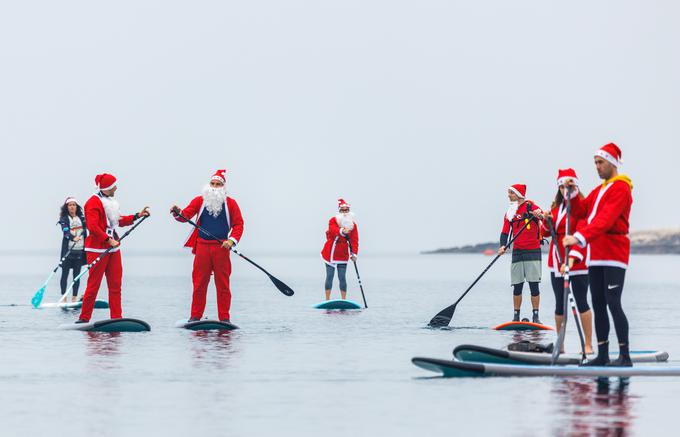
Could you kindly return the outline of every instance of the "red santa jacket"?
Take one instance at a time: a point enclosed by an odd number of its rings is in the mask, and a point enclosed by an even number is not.
[[[95,194],[88,199],[84,206],[85,218],[87,225],[88,234],[85,240],[85,251],[92,252],[102,253],[112,246],[105,240],[111,237],[118,240],[118,235],[115,228],[112,227],[106,215],[102,201],[99,194]],[[132,225],[134,221],[134,215],[128,215],[124,216],[120,215],[118,226],[124,227]],[[115,247],[111,252],[119,251],[119,247]]]
[[[572,201],[572,209],[577,217],[585,220],[574,235],[584,248],[588,243],[589,247],[586,263],[590,266],[609,266],[627,268],[630,254],[629,223],[629,217],[632,204],[632,184],[630,178],[624,175],[619,175],[605,182],[596,188],[584,199],[577,197]]]
[[[562,276],[560,272],[560,265],[557,254],[559,253],[559,258],[564,261],[565,250],[562,241],[566,232],[566,206],[563,202],[561,205],[552,209],[553,225],[555,228],[556,240],[551,238],[548,254],[548,264],[549,270],[559,277]],[[577,246],[570,248],[570,258],[574,258],[574,264],[570,271],[570,276],[583,275],[588,275],[588,270],[585,261],[586,249]],[[574,233],[578,225],[578,220],[572,211],[569,221],[570,229],[570,234]],[[551,235],[547,222],[543,221],[542,226],[544,235]]]
[[[502,246],[506,246],[510,234],[515,235],[525,225],[524,215],[531,204],[531,211],[543,211],[533,201],[527,200],[519,205],[517,209],[511,217],[508,217],[509,211],[504,217],[503,225],[500,242]],[[527,227],[515,240],[513,244],[513,250],[540,250],[540,243],[542,238],[541,231],[541,223],[531,222]]]
[[[322,257],[327,264],[347,264],[350,255],[347,239],[348,237],[351,244],[353,254],[357,255],[359,250],[359,241],[358,226],[355,222],[352,232],[351,230],[348,235],[342,233],[336,217],[332,217],[329,221],[328,228],[326,232],[326,241],[321,252]]]
[[[237,245],[243,234],[244,221],[239,207],[236,201],[230,197],[226,197],[224,206],[227,217],[227,221],[230,225],[229,238]],[[190,202],[188,206],[181,211],[182,216],[190,219],[197,215],[198,218],[197,223],[200,227],[200,218],[204,209],[202,196],[197,196]],[[196,246],[198,239],[198,229],[194,228],[185,242],[184,246],[192,248],[192,253],[196,253]],[[179,215],[174,218],[180,222],[186,222]]]

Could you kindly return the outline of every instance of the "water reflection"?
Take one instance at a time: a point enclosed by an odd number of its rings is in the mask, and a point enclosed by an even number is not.
[[[191,331],[187,337],[190,341],[190,344],[195,367],[200,368],[207,366],[222,369],[229,367],[231,361],[238,352],[236,339],[239,335],[232,331],[227,331],[212,330],[208,331]]]
[[[86,345],[87,355],[95,358],[88,364],[96,370],[108,369],[107,370],[118,368],[118,361],[110,359],[113,357],[118,357],[120,354],[121,337],[119,332],[84,332],[87,340]]]
[[[629,384],[629,378],[598,378],[597,380],[583,379],[556,379],[552,389],[553,398],[556,402],[557,416],[565,416],[562,421],[562,426],[555,430],[555,435],[576,437],[587,436],[609,437],[614,436],[626,436],[633,426],[633,419],[632,408],[635,397],[631,397],[628,392]]]

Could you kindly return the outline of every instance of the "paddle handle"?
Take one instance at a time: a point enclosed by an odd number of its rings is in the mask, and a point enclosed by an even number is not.
[[[66,292],[60,297],[59,303],[63,303],[68,295],[70,294],[76,282],[81,278],[95,265],[106,255],[112,251],[116,247],[111,246],[98,256],[93,262],[88,264],[84,270],[75,278],[74,278]],[[145,215],[126,232],[119,238],[119,242],[126,238],[131,232],[145,220],[148,216]]]

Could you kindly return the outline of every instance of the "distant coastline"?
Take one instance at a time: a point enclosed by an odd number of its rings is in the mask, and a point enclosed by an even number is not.
[[[680,228],[674,228],[670,229],[664,229],[644,231],[638,231],[630,233],[631,241],[631,253],[638,254],[671,254],[675,255],[680,254]],[[499,242],[488,242],[477,244],[446,248],[442,248],[434,250],[422,251],[421,254],[468,254],[495,253],[499,246]],[[546,251],[548,246],[543,244],[542,249]]]

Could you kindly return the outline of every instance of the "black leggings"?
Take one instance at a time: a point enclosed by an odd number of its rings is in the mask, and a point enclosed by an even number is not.
[[[608,340],[610,328],[609,318],[607,312],[608,307],[613,319],[618,342],[622,344],[628,345],[629,327],[628,322],[621,303],[623,289],[626,269],[616,267],[594,266],[589,268],[589,277],[597,340],[601,343]]]
[[[570,287],[574,297],[579,313],[584,313],[590,309],[587,299],[588,285],[588,275],[578,275],[574,276],[570,276]],[[564,315],[563,301],[564,297],[564,278],[555,276],[554,272],[551,272],[551,280],[552,286],[555,296],[555,314],[560,316]]]
[[[540,295],[539,284],[538,282],[529,282],[529,284],[531,296],[536,296]],[[513,285],[513,295],[517,296],[521,296],[522,294],[523,287],[524,283],[523,282],[518,284]]]
[[[73,272],[73,278],[80,274],[81,268],[84,263],[85,259],[83,251],[75,254],[72,252],[67,259],[63,261],[62,268],[62,272],[60,281],[61,291],[62,296],[66,291],[68,280],[69,271],[72,270]],[[74,283],[73,290],[73,296],[77,296],[79,287],[80,279]]]
[[[346,273],[347,269],[347,264],[336,264],[337,267],[339,284],[340,291],[345,292],[347,291]],[[332,285],[333,279],[336,268],[325,263],[326,271],[325,290],[332,290]]]

